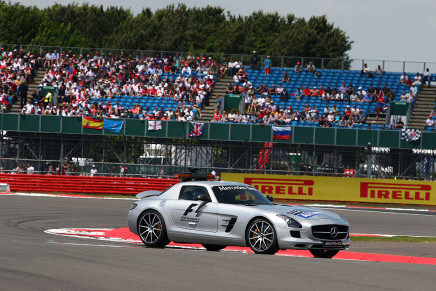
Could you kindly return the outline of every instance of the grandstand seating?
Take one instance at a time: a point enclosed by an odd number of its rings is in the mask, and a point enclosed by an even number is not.
[[[342,70],[323,70],[320,76],[303,72],[297,75],[292,68],[272,68],[270,75],[265,76],[263,70],[253,71],[248,67],[246,67],[248,77],[254,88],[262,83],[270,88],[274,83],[277,87],[280,83],[290,94],[295,92],[302,86],[308,85],[310,88],[322,86],[326,89],[329,85],[333,88],[339,88],[344,81],[347,85],[352,84],[355,89],[361,86],[365,91],[371,84],[375,87],[378,83],[382,89],[385,84],[394,91],[396,97],[394,101],[400,101],[400,96],[403,91],[408,92],[409,89],[402,83],[398,85],[401,73],[384,72],[383,76],[375,75],[374,78],[369,78],[365,75],[361,75],[360,71]],[[310,107],[315,106],[315,108],[321,112],[323,111],[327,103],[319,98],[315,98],[296,100],[295,97],[290,96],[289,100],[285,101],[280,100],[280,96],[271,96],[277,106],[288,108],[290,105],[294,109],[302,110],[308,102]],[[376,103],[356,103],[359,109],[363,109],[363,114],[375,113]],[[338,101],[329,101],[329,106],[336,104],[336,106],[342,114],[349,103]],[[287,72],[290,78],[290,82],[281,83],[284,72]],[[414,78],[415,74],[408,74],[410,78]]]
[[[280,83],[287,90],[289,94],[288,100],[281,100],[279,95],[272,95],[271,98],[279,109],[292,107],[293,110],[298,110],[302,112],[304,107],[309,104],[310,108],[315,107],[321,114],[328,103],[331,109],[335,104],[340,116],[343,114],[347,106],[353,107],[355,104],[360,111],[361,109],[364,116],[376,113],[377,103],[344,102],[331,100],[329,101],[323,101],[321,97],[314,97],[310,98],[304,97],[298,100],[292,95],[296,92],[298,88],[307,86],[310,88],[323,86],[325,90],[329,86],[332,88],[339,88],[344,82],[348,87],[351,83],[356,91],[359,86],[366,91],[372,83],[374,88],[378,85],[382,88],[386,85],[394,91],[395,97],[394,101],[400,101],[400,96],[403,91],[408,92],[409,88],[403,83],[399,84],[399,80],[402,73],[396,72],[386,72],[382,75],[375,75],[371,78],[357,70],[338,70],[332,69],[318,70],[319,74],[315,74],[309,73],[304,70],[301,74],[296,74],[293,68],[284,68],[272,67],[269,75],[264,75],[264,70],[251,70],[251,67],[245,66],[248,79],[256,89],[260,84],[266,85],[270,89],[274,83],[277,88]],[[115,95],[115,96],[104,98],[92,98],[87,101],[105,104],[110,101],[112,105],[118,103],[117,108],[132,109],[137,103],[147,113],[151,113],[157,106],[159,110],[165,111],[169,108],[175,111],[178,107],[178,102],[170,97],[138,96]],[[318,122],[305,121],[293,122],[290,125],[299,126],[319,126]],[[162,80],[168,78],[169,82],[174,82],[180,74],[177,73],[162,73]],[[353,128],[360,128],[364,129],[369,127],[368,125],[355,123]],[[285,71],[288,74],[290,81],[281,83]],[[383,125],[376,125],[372,124],[371,129],[381,129]],[[196,74],[199,79],[202,77],[199,72],[192,71],[192,74]],[[409,73],[409,78],[413,80],[416,73]],[[338,123],[332,123],[332,127],[337,127]],[[188,107],[194,105],[187,103]],[[184,77],[188,77],[185,72]]]
[[[383,76],[375,75],[374,79],[369,78],[365,75],[361,75],[360,71],[323,70],[319,77],[315,75],[308,73],[295,74],[292,68],[272,68],[270,75],[265,76],[262,70],[253,71],[248,67],[246,67],[248,78],[255,88],[262,83],[270,88],[274,83],[277,87],[280,83],[291,94],[301,87],[307,85],[311,88],[315,86],[319,87],[321,84],[325,89],[329,86],[339,88],[344,81],[347,85],[352,84],[355,88],[362,87],[365,91],[372,83],[375,87],[378,83],[382,88],[386,83],[390,89],[392,88],[396,96],[395,101],[399,101],[400,96],[403,91],[408,91],[408,88],[402,83],[398,85],[401,73],[384,72]],[[119,102],[120,106],[131,109],[137,103],[144,108],[162,107],[166,109],[170,107],[174,110],[177,108],[177,103],[173,99],[144,96],[121,96],[117,95],[112,98],[100,99],[94,98],[90,100],[104,103],[108,101],[112,103]],[[311,108],[313,105],[321,112],[325,107],[327,103],[319,98],[303,99],[297,100],[291,96],[288,101],[282,101],[278,95],[271,97],[279,108],[292,106],[295,109],[302,110],[308,102]],[[375,113],[376,103],[356,103],[365,115],[369,113]],[[329,106],[335,104],[341,114],[349,103],[338,101],[330,101]],[[281,83],[283,75],[286,70],[290,78],[290,82]],[[163,78],[167,76],[171,79],[178,77],[174,74],[163,73]],[[409,74],[412,79],[415,74]]]

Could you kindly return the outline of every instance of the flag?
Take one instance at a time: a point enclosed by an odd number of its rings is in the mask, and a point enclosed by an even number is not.
[[[161,130],[162,128],[162,126],[161,121],[157,121],[149,120],[148,123],[148,130],[152,131],[157,130]]]
[[[123,121],[118,120],[104,119],[103,128],[103,129],[108,130],[110,131],[119,133],[121,130],[123,125]]]
[[[191,122],[193,129],[194,130],[190,131],[189,136],[192,137],[200,137],[202,135],[204,128],[204,123]]]
[[[401,139],[402,139],[409,142],[417,141],[421,139],[422,134],[421,130],[415,129],[402,129],[402,135]]]
[[[282,127],[274,126],[272,127],[273,131],[273,139],[288,140],[292,139],[291,138],[291,127]]]
[[[102,130],[103,126],[103,119],[95,119],[91,117],[85,116],[83,116],[82,119],[82,127],[84,128],[88,128]]]
[[[264,142],[264,145],[259,154],[258,160],[257,163],[257,169],[263,169],[263,168],[268,162],[270,158],[272,150],[273,144],[272,142]]]

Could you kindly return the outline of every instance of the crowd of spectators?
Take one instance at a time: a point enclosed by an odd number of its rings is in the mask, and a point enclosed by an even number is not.
[[[221,101],[218,97],[216,110],[211,122],[219,122],[242,123],[286,125],[302,122],[313,124],[317,123],[320,127],[331,127],[336,123],[338,127],[352,127],[356,124],[365,124],[367,116],[361,107],[367,107],[368,102],[376,105],[374,114],[379,117],[385,113],[388,107],[388,103],[396,99],[396,94],[386,83],[382,88],[379,84],[375,86],[371,85],[367,88],[360,87],[356,88],[351,84],[344,83],[338,88],[331,87],[323,88],[323,86],[309,88],[308,85],[302,86],[290,94],[281,84],[289,81],[289,74],[285,72],[281,82],[278,86],[274,84],[270,87],[261,83],[256,87],[250,82],[244,69],[242,67],[233,78],[233,83],[228,83],[226,94],[242,94],[244,101],[244,109],[240,112],[235,110],[225,111],[220,110]],[[275,105],[274,100],[287,101],[304,100],[302,101],[316,100],[325,107],[322,112],[314,106],[310,107],[308,102],[301,111],[295,108]],[[417,84],[411,84],[409,92],[401,96],[401,101],[413,102],[417,92]],[[316,70],[313,64],[309,63],[305,72],[316,74]],[[347,108],[341,111],[336,107],[336,102],[347,103]],[[297,63],[294,73],[302,73],[301,65]]]
[[[117,55],[96,53],[85,55],[76,55],[70,51],[62,53],[55,51],[33,53],[21,51],[3,50],[0,69],[2,73],[0,101],[7,108],[9,101],[18,97],[18,86],[32,80],[37,68],[44,68],[46,72],[40,85],[58,87],[58,102],[52,102],[51,93],[42,96],[42,91],[32,91],[30,100],[22,104],[22,114],[29,114],[76,116],[89,115],[98,117],[152,119],[188,121],[200,118],[203,105],[208,105],[215,79],[227,75],[233,79],[228,84],[226,94],[241,94],[244,99],[244,111],[226,112],[221,109],[222,100],[218,96],[216,110],[211,122],[221,122],[275,124],[285,125],[294,122],[304,122],[317,123],[321,126],[328,127],[336,123],[341,127],[351,127],[357,123],[366,123],[366,116],[361,108],[366,103],[376,103],[374,114],[378,117],[385,113],[389,102],[396,98],[394,91],[386,83],[384,87],[370,85],[369,88],[355,87],[351,84],[344,83],[338,89],[328,85],[327,88],[302,86],[294,92],[288,92],[281,84],[269,86],[260,84],[255,88],[249,79],[246,70],[240,60],[227,59],[215,60],[210,57],[197,57],[191,53],[182,57],[177,54],[169,56],[142,57],[122,54]],[[404,73],[400,78],[399,83],[404,83],[409,91],[401,94],[400,101],[413,102],[417,92],[417,87],[426,82],[430,85],[431,75],[427,70],[422,76],[418,73],[413,80]],[[173,100],[177,107],[145,107],[137,103],[132,107],[122,106],[116,96],[131,96],[140,101],[144,96]],[[286,101],[313,99],[326,103],[325,109],[321,112],[313,108],[296,109],[291,106],[279,106],[274,104],[274,100]],[[298,61],[293,71],[298,74],[303,73],[319,74],[312,62],[304,70]],[[366,65],[361,74],[384,74],[380,66],[372,73]],[[341,111],[335,105],[329,106],[331,101],[348,103],[346,109]],[[270,73],[271,62],[268,57],[263,63],[265,75]],[[251,67],[257,69],[259,58],[254,51],[251,60]],[[291,80],[286,71],[282,79],[282,84]]]
[[[38,67],[38,56],[29,52],[25,53],[23,49],[15,50],[6,49],[2,47],[0,53],[0,112],[6,112],[10,110],[11,105],[21,97],[21,99],[26,98],[27,94],[27,83],[32,82]]]
[[[38,61],[46,71],[44,78],[40,85],[57,87],[59,91],[57,104],[53,104],[51,94],[44,95],[40,92],[34,91],[31,99],[23,108],[22,113],[30,114],[73,116],[90,115],[98,117],[122,117],[148,119],[162,119],[166,118],[181,120],[198,117],[201,113],[201,108],[209,103],[210,95],[215,79],[223,74],[229,74],[233,76],[242,67],[240,62],[221,60],[214,60],[210,57],[196,57],[191,53],[185,57],[176,56],[135,57],[122,54],[115,56],[111,54],[101,55],[97,52],[92,55],[82,55],[78,56],[70,52],[63,53],[49,52],[45,54],[41,51]],[[143,107],[137,104],[131,108],[122,107],[116,102],[107,101],[116,96],[132,96],[139,100],[145,96],[174,100],[178,107],[174,112],[169,112],[163,107],[153,108]]]

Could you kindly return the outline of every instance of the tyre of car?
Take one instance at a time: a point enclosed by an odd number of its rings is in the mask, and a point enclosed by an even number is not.
[[[268,220],[261,218],[252,221],[249,225],[246,232],[246,240],[249,247],[257,254],[275,254],[279,249],[278,245],[276,232],[272,224]]]
[[[144,244],[148,247],[152,247],[161,248],[166,246],[169,242],[167,234],[166,227],[165,223],[162,217],[157,211],[152,210],[148,210],[142,213],[138,221],[138,232],[141,239]]]
[[[329,258],[329,259],[335,256],[339,251],[340,250],[327,250],[317,249],[315,250],[309,250],[315,258]]]
[[[225,248],[227,246],[223,245],[219,245],[207,244],[202,244],[204,248],[206,248],[207,251],[220,251],[220,250]]]

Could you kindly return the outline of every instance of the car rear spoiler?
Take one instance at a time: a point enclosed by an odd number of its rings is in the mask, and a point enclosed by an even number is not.
[[[150,190],[149,191],[145,191],[140,193],[135,196],[139,199],[140,199],[148,197],[155,196],[161,193],[162,193],[162,191]]]

